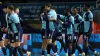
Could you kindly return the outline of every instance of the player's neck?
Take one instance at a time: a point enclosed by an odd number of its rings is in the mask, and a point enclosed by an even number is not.
[[[71,15],[69,12],[67,16]]]
[[[85,12],[89,12],[90,10],[89,9]]]
[[[15,11],[11,11],[10,14],[13,14],[14,12]]]
[[[79,14],[77,13],[75,13],[75,16]]]

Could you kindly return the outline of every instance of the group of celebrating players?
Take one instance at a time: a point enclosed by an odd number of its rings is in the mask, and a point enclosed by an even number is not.
[[[20,56],[23,56],[23,53],[27,54],[27,56],[30,56],[31,54],[32,53],[28,51],[23,48],[22,49],[21,42],[21,41],[23,33],[22,25],[21,24],[22,20],[19,16],[18,13],[19,15],[19,8],[16,7],[12,5],[8,5],[10,6],[4,6],[3,9],[4,13],[2,17],[5,17],[1,20],[4,20],[4,22],[0,22],[0,30],[1,28],[0,33],[0,46],[4,55],[4,56],[18,56],[18,52]],[[5,51],[9,50],[9,52],[8,52]],[[9,55],[7,54],[9,53]],[[3,38],[4,37],[6,38]]]
[[[50,50],[52,49],[54,53],[53,56],[55,56],[59,55],[58,50],[56,43],[56,39],[57,40],[61,43],[61,48],[59,52],[63,51],[62,50],[63,47],[64,49],[65,55],[68,56],[75,56],[75,50],[77,49],[80,53],[81,54],[83,55],[81,56],[87,56],[88,54],[88,48],[93,52],[95,56],[98,56],[98,52],[93,49],[90,45],[88,41],[88,40],[90,37],[92,33],[92,27],[93,15],[91,11],[90,10],[90,6],[87,4],[84,5],[84,13],[82,18],[78,12],[78,8],[76,7],[75,6],[72,10],[72,14],[71,15],[71,10],[68,8],[67,7],[64,11],[64,15],[58,14],[57,14],[56,10],[51,7],[51,4],[47,4],[41,7],[40,15],[40,18],[42,23],[42,27],[40,28],[42,28],[41,33],[43,41],[42,44],[42,52],[41,56],[44,56],[45,55],[45,51],[47,48],[47,56],[50,56]],[[1,21],[0,27],[1,31],[0,29],[0,45],[2,49],[4,56],[7,56],[6,50],[8,49],[9,51],[9,56],[18,56],[18,52],[20,55],[21,56],[23,56],[23,52],[27,54],[27,56],[30,56],[31,52],[27,51],[21,47],[21,40],[23,33],[22,25],[21,25],[23,21],[19,16],[18,13],[19,15],[19,8],[15,7],[12,5],[8,6],[5,6],[3,9],[3,10],[5,13],[5,18],[6,22],[3,22],[7,24],[2,24],[2,22]],[[84,45],[83,49],[79,46],[78,42],[80,35],[83,35],[83,41],[84,39],[83,44],[84,42],[83,47]],[[65,34],[65,38],[61,35],[64,34]],[[5,37],[5,39],[1,38],[4,37]],[[6,36],[3,35],[6,34]],[[33,54],[32,56],[34,56]]]
[[[80,53],[83,56],[87,56],[88,54],[88,48],[93,52],[95,56],[98,56],[98,52],[93,49],[90,45],[88,41],[92,33],[92,27],[93,15],[91,11],[90,10],[90,6],[87,4],[84,5],[84,13],[82,18],[78,12],[78,8],[76,7],[75,6],[72,10],[68,8],[67,7],[64,11],[64,15],[58,14],[57,14],[56,10],[51,7],[51,4],[46,4],[48,5],[42,6],[40,14],[40,18],[42,22],[42,33],[41,31],[43,41],[42,44],[42,52],[41,56],[45,56],[45,50],[47,50],[47,56],[48,56],[52,55],[50,54],[50,50],[52,49],[54,53],[53,56],[56,56],[60,54],[58,53],[61,52],[62,48],[64,48],[65,55],[68,56],[75,56],[75,50],[77,49]],[[80,47],[78,42],[80,35],[83,35],[83,49]],[[58,52],[58,49],[56,44],[56,40],[57,40],[61,43],[61,47],[60,51]],[[64,34],[65,34],[65,38],[61,35]],[[72,15],[71,13],[72,11]]]

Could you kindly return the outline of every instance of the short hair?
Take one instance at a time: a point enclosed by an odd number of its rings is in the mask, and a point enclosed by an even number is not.
[[[90,5],[89,4],[85,4],[86,7],[89,8],[90,8]]]
[[[14,6],[12,5],[11,5],[7,7],[8,9],[13,10],[14,10]]]
[[[51,3],[47,3],[49,4],[44,5],[50,7],[51,8],[52,7]]]
[[[42,6],[40,10],[40,14],[44,11],[45,7],[46,6]]]
[[[70,12],[71,11],[70,8],[66,8],[66,10],[64,11]]]
[[[3,8],[7,8],[9,6],[4,5],[6,6],[3,6]]]
[[[19,9],[19,7],[14,7],[14,10]]]
[[[78,7],[73,7],[73,9],[77,9],[78,11]]]

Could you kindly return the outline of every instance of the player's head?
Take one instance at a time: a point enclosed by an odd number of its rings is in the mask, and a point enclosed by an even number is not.
[[[45,10],[45,6],[42,6],[40,10],[40,14],[44,12]]]
[[[17,7],[16,6],[14,10],[15,12],[15,13],[19,14],[19,8]]]
[[[68,8],[66,8],[64,12],[65,12],[65,16],[66,15],[70,14],[70,9]]]
[[[83,11],[88,11],[90,9],[90,5],[86,4],[85,4],[83,9],[85,10]]]
[[[51,4],[46,4],[45,6],[45,10],[47,10],[47,11],[51,9]]]
[[[12,5],[8,6],[7,8],[9,12],[9,13],[13,11],[14,11],[14,6]]]
[[[78,13],[78,8],[77,7],[73,7],[72,10],[72,12],[74,15]]]
[[[8,13],[7,6],[4,6],[3,9],[4,13]]]

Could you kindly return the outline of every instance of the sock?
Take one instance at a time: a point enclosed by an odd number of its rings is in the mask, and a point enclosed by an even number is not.
[[[16,47],[20,55],[21,56],[23,56],[23,53],[21,48],[20,47],[19,45],[18,47]]]
[[[67,52],[67,47],[64,43],[63,47],[64,45],[64,50],[66,54]]]
[[[51,46],[51,44],[48,44],[47,47],[47,53],[50,54]]]
[[[76,47],[80,53],[83,53],[83,51],[79,45],[76,46]]]
[[[72,44],[72,53],[70,54],[74,54],[76,49],[76,41],[74,39],[74,42]]]
[[[26,51],[23,47],[22,50],[24,53],[27,53],[27,49]]]
[[[9,44],[5,47],[9,49],[11,47],[10,44]]]
[[[86,47],[85,46],[84,51],[86,55],[87,56],[88,52],[88,47]]]
[[[89,44],[89,48],[93,53],[95,51]]]
[[[45,51],[42,51],[42,55],[46,54],[45,53]]]
[[[9,56],[16,55],[14,54],[13,53],[14,47],[10,47],[9,49],[10,51],[8,52],[10,52]]]
[[[6,47],[9,51],[9,55],[11,55],[10,51],[12,50],[10,49],[11,47],[9,43]]]
[[[57,45],[52,45],[53,52],[56,53],[57,53]]]
[[[6,48],[4,47],[2,47],[2,51],[5,56],[6,54]]]
[[[17,48],[15,46],[13,49],[13,54],[14,56],[18,56],[17,52]]]

